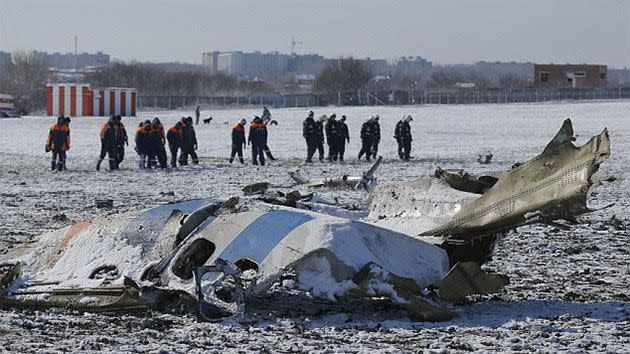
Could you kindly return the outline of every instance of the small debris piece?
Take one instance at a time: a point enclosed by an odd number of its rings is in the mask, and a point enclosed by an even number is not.
[[[107,209],[112,208],[114,204],[112,199],[96,199],[95,202],[96,208],[103,209]]]
[[[242,190],[245,195],[264,194],[268,189],[270,185],[268,182],[257,182],[259,183],[255,183],[245,186]]]

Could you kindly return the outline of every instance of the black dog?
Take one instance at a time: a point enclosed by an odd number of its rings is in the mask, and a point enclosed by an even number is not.
[[[205,124],[209,124],[213,118],[214,117],[208,117],[210,118],[203,119],[203,123]]]

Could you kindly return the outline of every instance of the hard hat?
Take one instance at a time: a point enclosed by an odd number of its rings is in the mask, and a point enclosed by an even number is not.
[[[406,115],[403,117],[403,121],[408,122],[412,121],[413,119],[411,115]]]
[[[373,114],[372,117],[372,119],[377,120],[379,120],[379,115],[377,114]]]
[[[245,124],[246,126],[247,120],[243,118],[243,120],[242,118],[239,122],[239,124],[244,126]]]
[[[336,114],[334,111],[332,114],[331,112],[330,118],[332,119],[336,118]]]

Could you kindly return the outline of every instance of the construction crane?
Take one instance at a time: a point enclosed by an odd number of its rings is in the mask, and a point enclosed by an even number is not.
[[[300,41],[296,41],[294,37],[292,37],[291,44],[291,54],[296,54],[295,51],[296,46],[298,45],[302,45],[304,43]]]

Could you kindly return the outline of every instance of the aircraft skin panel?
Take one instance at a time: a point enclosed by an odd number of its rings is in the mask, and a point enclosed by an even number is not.
[[[260,264],[275,247],[292,231],[299,226],[313,219],[311,216],[301,212],[296,212],[284,210],[277,210],[268,212],[260,216],[246,227],[241,233],[236,236],[226,249],[222,251],[219,257],[229,261],[235,261],[243,258],[247,258]]]

